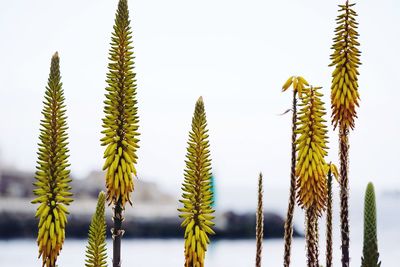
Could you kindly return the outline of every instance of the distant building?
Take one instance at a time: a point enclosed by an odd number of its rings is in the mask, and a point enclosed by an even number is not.
[[[26,172],[21,171],[13,169],[2,169],[0,172],[0,197],[15,197],[19,198],[30,197],[32,196],[33,185],[34,179],[33,180],[34,175],[32,173]]]
[[[161,203],[165,202],[170,203],[177,201],[173,197],[166,193],[160,190],[156,183],[152,182],[147,182],[144,178],[138,179],[134,178],[134,192],[132,195],[132,201],[135,203],[150,202]],[[101,190],[105,191],[105,173],[100,171],[93,171],[84,179],[74,179],[72,183],[72,190],[74,194],[77,198],[86,198],[88,197],[97,198],[98,192]]]

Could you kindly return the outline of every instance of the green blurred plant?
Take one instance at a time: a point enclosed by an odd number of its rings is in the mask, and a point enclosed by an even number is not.
[[[379,260],[378,244],[377,235],[377,230],[376,207],[375,192],[373,184],[370,182],[367,186],[365,194],[364,211],[364,236],[363,251],[362,262],[361,267],[377,267],[381,266],[381,262]]]
[[[203,267],[207,247],[210,242],[208,234],[216,234],[212,228],[215,224],[211,221],[214,219],[212,206],[211,175],[211,161],[210,156],[206,116],[202,97],[200,97],[196,103],[194,114],[192,121],[192,129],[189,133],[189,138],[186,157],[186,165],[184,179],[182,186],[183,193],[180,202],[184,204],[183,208],[178,209],[181,213],[179,216],[184,219],[181,225],[185,230],[184,236],[185,242],[185,267]]]
[[[91,223],[89,227],[88,240],[88,244],[86,247],[86,260],[85,267],[107,267],[107,260],[106,237],[106,230],[105,207],[105,196],[104,192],[100,192],[98,196],[98,200],[95,213],[92,217]]]
[[[136,152],[138,148],[138,122],[136,92],[136,75],[133,71],[133,60],[132,33],[130,25],[129,14],[127,0],[120,0],[117,7],[114,29],[111,39],[111,48],[109,54],[109,59],[107,79],[106,97],[104,111],[103,126],[104,130],[102,132],[105,136],[101,139],[102,145],[106,147],[104,154],[105,162],[103,168],[106,172],[106,177],[107,199],[108,203],[114,205],[114,214],[113,216],[114,226],[112,230],[113,244],[113,266],[120,266],[121,248],[121,239],[124,232],[122,229],[123,213],[126,202],[131,203],[130,196],[134,189],[132,175],[137,176],[135,165],[137,162],[137,157]]]
[[[69,182],[71,182],[68,160],[67,135],[66,130],[68,129],[66,121],[64,98],[59,66],[59,57],[57,52],[52,56],[51,63],[50,72],[44,98],[44,107],[42,113],[44,117],[40,122],[39,148],[37,165],[36,169],[34,186],[37,187],[33,191],[37,198],[32,201],[33,204],[40,203],[35,216],[39,218],[37,243],[39,247],[39,257],[42,257],[43,266],[50,267],[55,267],[57,258],[62,248],[65,237],[65,230],[68,212],[67,207],[72,201]]]

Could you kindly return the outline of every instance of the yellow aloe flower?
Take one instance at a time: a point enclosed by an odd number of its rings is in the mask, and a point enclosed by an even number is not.
[[[302,95],[307,86],[309,86],[308,82],[301,76],[290,76],[284,84],[283,83],[282,89],[283,93],[285,91],[292,85],[294,92],[298,93],[299,96],[302,97]]]
[[[89,227],[88,238],[88,243],[86,247],[86,252],[85,267],[107,267],[107,259],[106,236],[106,230],[105,207],[105,195],[103,191],[101,191],[98,196],[98,200],[95,213],[93,214],[91,222]]]
[[[215,234],[212,228],[215,224],[211,221],[214,219],[212,206],[211,175],[211,163],[207,130],[206,116],[202,97],[200,97],[196,104],[194,114],[192,121],[192,129],[189,134],[189,138],[186,157],[186,166],[182,188],[183,192],[180,202],[184,204],[183,208],[178,209],[181,213],[179,216],[184,219],[181,225],[185,230],[184,239],[185,237],[185,267],[203,267],[207,247],[210,241],[208,235]]]
[[[317,91],[322,87],[310,87],[304,94],[301,105],[302,107],[298,114],[297,128],[296,132],[298,135],[296,142],[297,157],[296,164],[296,177],[298,177],[296,185],[297,189],[297,196],[300,206],[307,209],[315,206],[315,210],[319,215],[325,207],[327,194],[326,179],[326,163],[324,158],[327,154],[327,130],[326,121],[322,118],[326,113],[321,100],[322,94]]]
[[[134,189],[132,175],[137,176],[135,164],[137,163],[136,151],[138,148],[138,122],[136,92],[136,75],[133,71],[134,58],[132,48],[132,34],[130,24],[127,0],[120,0],[118,6],[115,20],[114,31],[112,35],[111,47],[109,55],[110,62],[108,66],[109,71],[106,80],[108,84],[104,110],[103,127],[102,134],[106,135],[101,139],[102,146],[106,146],[104,153],[105,162],[102,170],[107,170],[106,177],[107,201],[111,204],[119,201],[124,208],[126,201],[131,202],[130,196]]]
[[[340,9],[339,10],[340,13],[337,18],[337,23],[338,25],[335,30],[335,36],[333,39],[334,43],[332,47],[334,51],[331,56],[332,63],[329,66],[335,66],[335,69],[332,74],[331,95],[332,114],[333,124],[335,128],[338,124],[344,127],[353,129],[357,115],[356,110],[356,106],[359,106],[359,102],[360,98],[358,90],[358,68],[361,63],[359,59],[361,53],[358,48],[359,45],[357,29],[358,25],[355,18],[358,14],[351,8],[356,4],[349,4],[347,0],[345,5],[339,5]]]
[[[55,267],[57,258],[62,248],[65,237],[65,230],[68,211],[65,205],[69,205],[72,201],[69,182],[71,182],[69,175],[70,173],[68,161],[67,135],[66,130],[68,129],[66,121],[64,98],[59,66],[59,56],[56,52],[51,59],[51,67],[45,94],[44,107],[42,113],[44,117],[40,124],[41,126],[39,140],[38,162],[37,170],[35,174],[36,181],[33,186],[37,187],[33,191],[37,198],[32,201],[33,204],[40,203],[35,216],[39,219],[37,243],[39,247],[39,257],[42,257],[44,267]]]

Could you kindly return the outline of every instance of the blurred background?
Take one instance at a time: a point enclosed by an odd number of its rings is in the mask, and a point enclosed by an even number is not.
[[[330,50],[338,4],[345,1],[316,1],[206,0],[202,1],[172,0],[131,0],[129,4],[132,24],[138,89],[137,93],[140,122],[140,142],[137,185],[133,197],[134,205],[126,210],[126,238],[123,247],[123,263],[138,266],[176,266],[183,263],[183,243],[177,217],[188,134],[195,102],[201,94],[204,98],[210,135],[212,164],[215,182],[218,236],[207,255],[207,267],[252,266],[255,255],[254,226],[258,172],[263,171],[267,238],[264,247],[264,264],[275,266],[282,263],[283,253],[282,228],[288,202],[290,155],[290,114],[278,115],[291,107],[291,93],[281,93],[281,86],[290,75],[303,75],[311,84],[322,86],[329,120]],[[0,266],[38,266],[34,212],[36,207],[30,204],[43,97],[48,74],[51,55],[56,51],[60,53],[62,79],[66,99],[72,183],[75,200],[71,206],[70,227],[65,245],[59,259],[60,266],[83,265],[86,233],[98,191],[104,189],[102,149],[100,144],[108,50],[117,1],[95,0],[43,1],[0,1],[0,119]],[[355,128],[350,137],[350,205],[352,265],[360,264],[362,245],[363,194],[368,181],[374,182],[377,193],[379,247],[384,266],[396,266],[400,235],[400,182],[398,168],[400,145],[398,70],[400,38],[400,4],[397,0],[366,1],[357,3],[361,51],[360,84],[361,103]],[[304,216],[298,207],[294,218],[297,235],[293,249],[293,266],[305,266],[305,243],[302,237]],[[334,250],[335,266],[340,260],[338,197],[336,193],[334,200],[335,209]],[[337,133],[331,130],[328,161],[337,162]],[[321,221],[321,254],[323,263],[325,217]]]

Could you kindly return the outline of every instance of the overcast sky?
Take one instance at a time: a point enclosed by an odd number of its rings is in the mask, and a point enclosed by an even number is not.
[[[291,106],[291,93],[281,93],[281,85],[291,75],[303,75],[311,84],[322,86],[330,117],[329,97],[332,68],[328,67],[338,3],[345,1],[295,0],[270,1],[252,0],[137,0],[128,2],[132,21],[141,137],[138,167],[139,176],[158,182],[167,188],[179,190],[183,177],[186,144],[195,102],[201,94],[204,98],[209,128],[213,166],[219,188],[249,188],[251,193],[255,192],[257,173],[263,170],[267,191],[275,187],[287,188],[289,184],[290,144],[290,115],[277,116]],[[3,164],[34,172],[43,97],[49,71],[50,58],[55,51],[59,52],[68,114],[70,159],[73,176],[83,177],[93,170],[99,170],[103,163],[103,149],[100,144],[106,70],[109,45],[117,1],[104,0],[34,1],[0,1],[0,157]],[[350,186],[355,189],[363,189],[368,180],[375,181],[377,189],[399,187],[400,121],[399,117],[400,5],[399,0],[363,1],[357,4],[361,49],[360,87],[361,101],[355,131],[351,133]],[[330,160],[337,162],[337,131],[330,134]]]

